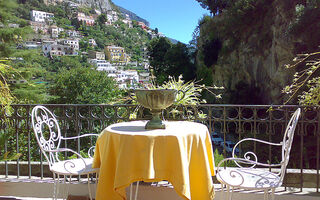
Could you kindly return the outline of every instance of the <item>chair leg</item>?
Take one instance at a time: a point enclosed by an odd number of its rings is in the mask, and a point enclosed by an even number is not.
[[[134,200],[137,200],[138,190],[139,185],[139,181],[137,181],[136,185],[135,198]]]
[[[275,191],[275,188],[272,188],[271,199],[274,200],[275,200],[275,193],[274,195]]]
[[[225,185],[221,183],[221,199],[226,198],[225,196],[226,194],[225,189]]]
[[[130,186],[130,198],[128,199],[132,200],[132,189],[133,183],[131,183]]]
[[[56,195],[58,195],[55,197],[58,197],[59,193],[60,185],[60,176],[61,175],[57,174],[58,179],[57,180],[57,190],[55,191],[57,191]]]
[[[226,187],[227,192],[226,190],[227,194],[226,195],[226,200],[229,200],[230,196],[230,187],[228,184]]]
[[[137,181],[136,186],[135,192],[134,196],[134,200],[137,200],[138,190],[139,185],[139,181]],[[129,199],[132,200],[133,200],[133,198],[131,197],[133,197],[132,193],[133,187],[133,183],[131,183],[130,186],[130,195]]]
[[[234,191],[234,187],[231,188],[231,193],[229,199],[230,200],[232,200],[233,193]]]
[[[268,190],[264,190],[264,200],[268,200]]]
[[[97,191],[98,177],[98,173],[95,173],[96,178],[95,181],[95,191]]]
[[[56,175],[57,174],[53,173],[54,184],[53,191],[53,198],[51,199],[56,200],[57,198],[57,186],[56,179]]]
[[[88,182],[88,186],[89,196],[90,200],[92,200],[92,197],[90,185],[90,174],[87,174]]]
[[[67,181],[66,183],[68,176],[67,178],[65,174],[63,177],[64,179],[64,183],[63,181],[64,187],[64,192],[63,199],[67,199],[68,197],[69,187],[70,182],[71,184],[71,177],[70,175],[69,184],[67,184]]]

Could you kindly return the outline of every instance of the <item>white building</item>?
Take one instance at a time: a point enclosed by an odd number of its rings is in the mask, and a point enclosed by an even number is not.
[[[88,43],[89,43],[90,46],[96,46],[97,45],[95,40],[93,39],[89,39]]]
[[[115,11],[108,11],[106,15],[107,17],[108,24],[111,23],[113,23],[119,20],[118,13]]]
[[[51,38],[58,38],[60,33],[64,31],[64,29],[56,26],[50,26],[49,29],[50,35],[51,33]]]
[[[70,37],[80,37],[81,35],[79,31],[71,30],[66,30],[66,34]]]
[[[157,36],[160,37],[166,37],[163,33],[159,32],[158,32]]]
[[[110,63],[105,60],[93,59],[89,59],[89,63],[90,63],[96,66],[97,67],[96,70],[101,71],[108,73],[108,77],[111,77],[116,78],[117,76],[118,71],[117,71],[116,67],[112,66]]]
[[[150,82],[150,73],[148,72],[143,72],[139,73],[139,83],[144,84],[149,84]]]
[[[46,43],[48,44],[43,44],[42,49],[43,52],[45,56],[56,56],[73,55],[77,55],[78,53],[72,47],[65,45],[58,44],[54,44]]]
[[[130,19],[128,20],[129,19],[124,19],[121,21],[129,26],[129,28],[133,28],[133,25],[131,20]]]
[[[83,13],[80,13],[79,11],[77,18],[79,22],[83,22],[84,23],[88,26],[93,26],[95,22],[95,21],[92,16],[87,16]]]
[[[120,88],[134,88],[139,82],[139,76],[137,71],[135,70],[128,70],[124,71],[119,71],[117,75],[117,81]]]
[[[73,48],[74,48],[75,51],[79,51],[79,40],[77,39],[67,39],[63,40],[63,45],[67,45]]]
[[[90,59],[87,61],[91,64],[96,66],[97,67],[97,71],[99,67],[99,71],[104,71],[101,69],[108,67],[112,67],[112,65],[108,62],[106,60],[94,59]],[[116,73],[115,71],[114,73]]]
[[[45,12],[41,11],[33,10],[30,13],[31,17],[31,21],[38,22],[40,22],[51,21],[54,16],[54,14],[52,13]]]
[[[40,43],[42,42],[32,41],[26,41],[24,46],[25,46],[26,49],[41,49],[42,44]]]

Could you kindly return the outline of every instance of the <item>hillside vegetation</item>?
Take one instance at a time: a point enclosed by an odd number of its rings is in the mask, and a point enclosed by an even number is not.
[[[296,69],[288,70],[284,68],[285,64],[291,63],[296,54],[301,53],[311,52],[319,49],[320,39],[320,17],[319,0],[233,0],[229,1],[221,0],[215,1],[197,0],[203,7],[211,11],[212,17],[206,16],[199,22],[199,27],[195,33],[198,50],[197,60],[200,66],[197,70],[199,75],[210,73],[207,80],[226,88],[223,100],[227,103],[256,104],[277,104],[283,102],[282,88],[289,83],[293,73]]]

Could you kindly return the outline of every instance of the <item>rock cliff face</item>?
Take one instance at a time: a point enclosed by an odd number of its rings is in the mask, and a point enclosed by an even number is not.
[[[90,7],[93,7],[99,9],[100,11],[105,12],[109,10],[112,10],[112,8],[110,0],[77,0],[79,4]]]
[[[275,0],[272,4],[269,4],[267,10],[259,18],[258,23],[248,27],[237,36],[236,44],[232,48],[227,51],[223,50],[224,46],[227,46],[230,41],[230,37],[221,36],[222,40],[222,49],[219,53],[217,62],[211,66],[213,79],[213,84],[225,87],[224,103],[235,103],[274,104],[282,103],[282,95],[281,91],[285,85],[287,85],[292,76],[293,72],[284,68],[284,65],[290,63],[295,56],[294,49],[294,39],[288,35],[288,30],[290,23],[294,17],[294,9],[291,10],[279,0]],[[213,20],[219,20],[220,16]]]
[[[83,6],[97,9],[103,13],[107,13],[107,11],[114,10],[114,6],[118,8],[120,12],[124,14],[128,14],[132,20],[140,21],[145,23],[148,27],[150,25],[148,21],[140,17],[136,14],[132,12],[114,4],[113,4],[112,0],[73,0],[72,2],[75,2],[80,5]],[[53,4],[65,2],[71,2],[70,0],[44,0],[44,3],[49,4]]]
[[[99,10],[103,12],[105,12],[109,10],[112,10],[112,7],[111,0],[44,0],[44,3],[47,4],[53,4],[65,2],[74,2],[83,6],[94,8]]]

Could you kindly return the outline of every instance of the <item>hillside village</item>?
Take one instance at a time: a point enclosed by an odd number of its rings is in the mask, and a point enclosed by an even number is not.
[[[134,88],[138,86],[142,87],[150,83],[150,76],[148,56],[146,44],[142,44],[138,53],[141,55],[132,55],[137,52],[131,53],[127,52],[125,48],[111,43],[101,48],[97,47],[97,41],[91,36],[82,31],[88,27],[95,26],[99,22],[101,27],[101,21],[104,22],[103,26],[109,26],[115,28],[124,35],[123,26],[128,29],[137,28],[141,29],[148,35],[149,39],[156,37],[164,37],[164,35],[151,29],[143,22],[132,20],[128,14],[123,14],[114,9],[110,9],[103,13],[95,8],[94,14],[81,12],[81,5],[71,1],[45,1],[46,5],[57,4],[62,2],[68,6],[71,11],[70,16],[70,20],[79,26],[70,25],[66,28],[60,27],[55,23],[56,19],[55,13],[51,13],[40,10],[30,10],[30,25],[36,34],[29,40],[20,45],[19,48],[32,49],[41,49],[43,55],[50,58],[66,56],[87,56],[87,62],[96,68],[96,70],[107,73],[109,77],[113,77],[117,82],[120,88]],[[84,50],[80,47],[82,42],[88,47]],[[139,59],[132,59],[132,56],[139,57]]]

